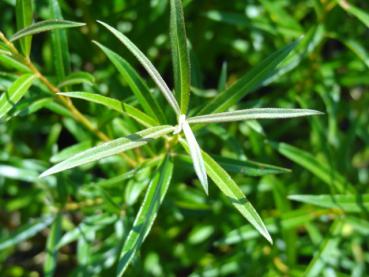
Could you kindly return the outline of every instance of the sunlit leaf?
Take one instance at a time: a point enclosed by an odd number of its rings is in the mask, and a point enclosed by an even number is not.
[[[122,276],[126,270],[132,259],[142,244],[149,233],[154,222],[161,204],[163,201],[169,186],[171,180],[173,168],[173,164],[170,158],[167,156],[162,163],[152,178],[141,206],[134,221],[133,226],[126,239],[119,257],[117,272],[117,276]]]
[[[255,209],[246,197],[245,195],[239,187],[224,169],[213,159],[206,153],[202,151],[202,156],[204,160],[206,168],[206,172],[213,181],[224,194],[224,195],[228,197],[232,203],[236,208],[252,225],[259,233],[271,243],[272,243],[272,239],[269,234],[262,220]],[[189,151],[189,147],[185,141],[181,139],[181,143],[187,151]]]
[[[181,112],[182,114],[186,114],[189,102],[190,96],[190,87],[191,81],[190,79],[191,75],[190,68],[189,53],[187,47],[187,43],[186,34],[182,4],[182,0],[170,0],[170,32],[173,68],[174,74],[175,86],[175,90],[177,95],[180,100]]]
[[[76,27],[80,27],[85,25],[85,23],[82,23],[64,20],[58,19],[51,19],[49,20],[41,21],[33,24],[19,31],[12,36],[11,41],[15,41],[23,37],[48,31],[59,29],[71,28]]]
[[[130,50],[143,66],[147,71],[159,88],[168,102],[176,113],[178,115],[180,115],[180,109],[176,100],[173,94],[170,90],[165,82],[159,73],[156,69],[144,54],[138,49],[136,45],[131,42],[126,36],[114,28],[104,22],[98,21],[101,24],[111,32]]]
[[[256,108],[254,109],[238,110],[236,111],[205,115],[192,117],[187,119],[190,124],[199,123],[229,122],[246,120],[261,119],[278,119],[299,117],[315,115],[323,114],[322,113],[314,110],[304,109],[290,109],[268,108]]]
[[[327,208],[334,208],[342,210],[346,212],[367,212],[369,209],[369,194],[345,195],[319,195],[289,195],[288,199],[317,206]]]
[[[17,79],[10,87],[7,91],[2,94],[0,98],[0,119],[4,118],[4,117],[21,99],[26,93],[32,84],[36,76],[31,74],[25,74]]]
[[[182,125],[184,134],[188,144],[189,150],[192,160],[195,171],[199,179],[201,184],[204,189],[206,194],[208,194],[208,182],[207,177],[206,170],[200,147],[187,121],[185,120],[184,120]]]
[[[99,145],[85,151],[81,152],[62,162],[52,167],[41,174],[40,177],[45,177],[52,174],[59,172],[78,166],[98,160],[110,156],[115,155],[128,150],[142,146],[155,139],[171,132],[176,128],[174,127],[165,125],[161,126],[149,128],[126,137],[113,140]]]

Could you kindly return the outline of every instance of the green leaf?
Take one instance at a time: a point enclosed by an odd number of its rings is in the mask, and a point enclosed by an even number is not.
[[[182,0],[170,0],[170,33],[171,43],[172,57],[173,67],[175,86],[175,91],[180,99],[181,113],[186,114],[189,102],[190,96],[190,86],[191,82],[190,77],[191,77],[190,66],[189,53],[187,47],[187,43],[185,26],[183,10],[182,4]]]
[[[68,147],[55,154],[50,158],[50,162],[55,163],[57,163],[67,159],[76,154],[80,152],[88,149],[92,146],[91,141],[84,141],[79,143]]]
[[[275,72],[276,68],[287,56],[291,51],[295,48],[299,41],[296,41],[278,50],[264,60],[253,68],[234,84],[219,94],[207,105],[200,111],[200,114],[208,114],[216,112],[222,112],[226,110],[235,104],[246,95],[250,93],[262,85],[264,81],[272,76]]]
[[[272,239],[269,234],[262,220],[252,205],[248,200],[242,191],[239,187],[231,177],[216,161],[209,156],[206,152],[202,151],[202,156],[204,160],[206,168],[206,172],[213,181],[224,194],[226,196],[230,199],[232,203],[236,208],[252,225],[259,233],[271,243],[272,243]],[[187,152],[189,152],[189,147],[185,141],[181,138],[180,142]]]
[[[167,191],[171,180],[173,168],[173,164],[169,156],[166,156],[160,167],[154,175],[150,183],[141,206],[136,217],[131,230],[123,246],[118,263],[117,276],[122,276],[125,271],[132,260],[137,251],[141,246],[150,231]]]
[[[206,194],[208,195],[208,183],[205,165],[204,166],[204,161],[201,153],[201,149],[187,121],[185,119],[182,124],[183,131],[188,144],[189,150],[192,160],[192,161],[196,174],[198,177],[202,186],[204,189]]]
[[[288,198],[292,200],[314,205],[321,207],[328,208],[334,208],[342,210],[346,212],[362,212],[366,213],[369,208],[369,194],[345,195],[339,195],[290,195]]]
[[[147,127],[151,127],[159,124],[157,121],[139,110],[128,104],[123,103],[118,100],[101,95],[92,93],[84,92],[67,92],[65,93],[58,93],[58,94],[69,97],[81,99],[96,103],[103,105],[120,113],[125,114],[133,118],[137,121],[143,125]]]
[[[55,272],[57,264],[57,251],[58,253],[57,245],[60,239],[62,230],[61,229],[62,215],[60,212],[56,217],[52,225],[47,241],[45,257],[44,264],[44,276],[49,277],[49,276],[53,276]]]
[[[217,156],[213,158],[223,167],[223,168],[229,172],[241,174],[248,176],[261,176],[273,174],[279,174],[292,172],[289,169],[276,166],[257,162],[249,160],[243,161],[244,160],[239,160]]]
[[[18,103],[28,90],[32,84],[36,76],[31,74],[25,74],[17,79],[10,87],[7,92],[5,92],[1,95],[0,100],[0,119],[3,119],[4,117],[14,105]]]
[[[17,0],[16,3],[16,16],[17,30],[21,30],[27,27],[32,24],[33,16],[33,9],[32,0]],[[29,56],[31,49],[32,40],[32,36],[26,36],[21,39],[20,44],[22,52],[25,56]]]
[[[125,113],[129,116],[134,119],[139,123],[146,127],[150,127],[157,126],[158,124],[158,122],[154,119],[149,116],[138,109],[128,104],[124,103],[123,106]]]
[[[354,16],[364,24],[368,29],[369,27],[369,14],[363,10],[353,5],[347,1],[343,0],[337,0],[337,1],[342,8],[349,13]]]
[[[57,79],[58,82],[62,82],[65,78],[65,76],[69,74],[70,70],[70,59],[67,32],[63,29],[59,29],[51,32],[51,45],[53,50],[52,52],[53,64]],[[56,20],[63,20],[61,9],[59,4],[59,0],[49,0],[50,18]]]
[[[132,53],[139,61],[147,71],[159,88],[168,102],[179,117],[180,113],[180,109],[176,100],[173,94],[170,90],[165,82],[159,73],[146,56],[138,49],[136,45],[131,42],[125,35],[121,33],[117,30],[109,25],[101,21],[97,21],[101,24],[116,36]]]
[[[20,62],[10,55],[0,55],[0,64],[7,68],[7,69],[10,68],[14,69],[22,73],[30,73],[31,71],[27,66]]]
[[[335,251],[338,246],[340,241],[341,241],[342,237],[341,233],[344,226],[344,221],[340,219],[337,219],[330,228],[330,234],[320,243],[320,247],[318,252],[316,252],[313,259],[309,264],[306,270],[303,275],[304,276],[313,277],[317,276],[321,276],[322,271],[327,265],[326,261],[330,259],[329,258]]]
[[[107,56],[110,60],[115,66],[127,82],[135,96],[145,112],[158,120],[162,123],[166,121],[164,113],[161,107],[160,107],[147,86],[145,82],[128,62],[117,54],[106,47],[95,41],[94,42]]]
[[[339,174],[336,170],[325,163],[323,163],[316,159],[314,156],[307,152],[290,145],[283,143],[277,143],[279,144],[272,143],[271,145],[277,149],[280,154],[300,165],[311,172],[334,190],[338,192],[344,192],[350,185],[345,179],[344,177]]]
[[[40,218],[36,220],[31,221],[30,223],[26,224],[15,231],[7,235],[2,235],[0,238],[0,250],[6,249],[6,248],[18,245],[22,242],[32,237],[44,229],[53,222],[53,217],[51,216],[45,216],[47,217]]]
[[[59,89],[60,88],[77,84],[81,84],[85,83],[86,84],[93,85],[95,82],[95,78],[92,74],[85,72],[74,72],[70,74],[62,81],[62,82],[58,84]]]
[[[79,153],[68,159],[52,167],[41,174],[40,177],[44,177],[59,172],[78,166],[98,160],[110,156],[115,155],[128,150],[139,147],[146,144],[152,140],[165,135],[173,131],[176,127],[165,125],[161,126],[149,128],[131,135],[104,143],[87,150]]]
[[[314,110],[304,109],[292,109],[270,108],[257,108],[251,109],[240,110],[229,112],[205,115],[192,117],[187,119],[188,123],[192,124],[197,123],[204,123],[225,122],[229,122],[246,120],[261,119],[278,119],[300,117],[305,116],[318,115],[323,113]]]
[[[41,21],[33,24],[19,31],[12,36],[11,41],[15,41],[26,36],[37,34],[42,32],[60,29],[71,28],[76,27],[80,27],[85,25],[85,23],[81,23],[77,22],[69,21],[58,19],[51,19],[49,20]]]
[[[37,171],[32,170],[24,168],[12,166],[10,165],[0,164],[0,176],[11,179],[16,180],[21,180],[21,181],[33,183],[37,181],[38,177]]]
[[[227,74],[228,66],[227,62],[223,62],[220,75],[218,82],[218,87],[217,85],[218,91],[222,91],[226,89],[227,79]]]
[[[297,210],[281,214],[281,217],[271,217],[266,219],[265,222],[266,227],[271,234],[276,234],[282,230],[287,231],[297,227],[302,226],[307,223],[322,215],[316,211],[311,211],[304,209],[300,210]],[[247,241],[258,237],[258,232],[253,227],[249,225],[245,225],[231,231],[227,233],[225,237],[215,243],[218,245],[232,245],[237,244],[243,241]]]
[[[58,242],[56,248],[58,249],[75,241],[79,238],[85,236],[83,235],[92,231],[95,232],[102,229],[108,225],[110,225],[117,221],[117,215],[100,214],[88,216],[77,226],[71,230],[65,233]]]

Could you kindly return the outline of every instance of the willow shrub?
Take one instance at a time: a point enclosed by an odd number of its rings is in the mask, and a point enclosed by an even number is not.
[[[258,234],[272,244],[271,232],[275,233],[275,225],[266,224],[246,196],[245,190],[233,178],[233,173],[248,176],[263,176],[288,173],[288,169],[269,164],[252,161],[244,156],[237,156],[237,151],[243,152],[241,143],[232,136],[233,149],[224,152],[224,156],[203,150],[217,141],[219,136],[227,136],[227,127],[247,123],[248,128],[260,131],[262,119],[277,120],[281,126],[295,118],[323,114],[317,111],[305,108],[294,108],[292,102],[287,108],[263,107],[263,103],[242,108],[245,96],[278,79],[298,64],[311,49],[320,27],[316,27],[268,56],[232,83],[227,85],[227,68],[223,67],[219,79],[218,92],[213,93],[197,87],[196,74],[199,67],[194,60],[195,47],[187,40],[182,1],[170,0],[169,36],[173,77],[173,89],[164,81],[164,77],[145,54],[127,35],[103,21],[97,21],[101,32],[111,33],[110,39],[119,42],[116,52],[97,40],[92,41],[114,67],[114,74],[118,74],[129,89],[123,88],[125,95],[109,95],[109,80],[101,79],[97,81],[93,71],[71,71],[71,54],[67,47],[74,42],[67,39],[70,27],[79,30],[90,27],[82,23],[63,19],[58,1],[50,0],[48,8],[52,18],[37,21],[33,19],[33,2],[29,0],[18,0],[15,7],[17,32],[7,36],[0,32],[0,61],[11,71],[2,73],[2,79],[6,87],[0,98],[0,117],[4,130],[11,136],[16,134],[6,128],[13,122],[27,121],[35,136],[40,133],[47,137],[46,143],[24,152],[28,139],[24,137],[21,145],[14,144],[15,149],[6,149],[2,156],[10,163],[1,167],[3,176],[31,183],[35,186],[28,198],[19,198],[27,206],[37,199],[46,204],[39,212],[43,216],[3,236],[0,242],[0,248],[8,251],[47,228],[48,233],[43,260],[43,269],[46,277],[58,272],[59,252],[70,249],[65,255],[75,257],[77,264],[73,274],[101,274],[115,270],[118,276],[123,275],[137,257],[142,245],[152,229],[162,204],[178,202],[180,207],[200,213],[212,205],[206,199],[225,196],[219,203],[231,203],[248,222],[242,229],[226,232],[226,237],[217,243],[229,245]],[[332,170],[305,151],[288,144],[272,142],[257,142],[270,145],[291,160],[301,165],[331,186],[336,196],[292,195],[288,199],[333,209],[338,205],[339,210],[360,212],[351,185],[338,173],[332,176]],[[52,74],[33,61],[32,49],[42,32],[51,39]],[[287,221],[281,223],[285,233],[317,216],[296,211],[296,216],[283,195],[276,197],[281,213],[286,212]],[[229,212],[223,212],[205,228],[192,224],[204,232],[215,232]],[[229,14],[210,11],[204,15],[213,20],[237,19]],[[61,148],[59,141],[66,137],[64,129],[74,136],[75,143]],[[306,269],[312,275],[321,272],[322,265],[315,262]],[[345,223],[337,219],[330,229],[333,234],[341,231]],[[172,209],[165,211],[167,216],[174,218],[183,216],[172,203]],[[367,23],[367,15],[356,9],[351,9],[352,14]],[[177,186],[181,186],[182,200],[176,195],[167,192]],[[146,72],[142,74],[129,60],[134,57]],[[271,185],[279,186],[277,177],[270,177]],[[215,123],[238,122],[219,128]],[[265,9],[279,9],[271,4],[263,3]],[[214,184],[222,194],[212,196]],[[106,84],[107,92],[98,91],[102,83]],[[125,56],[118,54],[119,48],[127,49]],[[45,117],[51,117],[54,123],[45,122]],[[315,117],[315,124],[320,125],[320,117]],[[369,198],[364,195],[364,208]],[[239,228],[245,223],[238,221]]]

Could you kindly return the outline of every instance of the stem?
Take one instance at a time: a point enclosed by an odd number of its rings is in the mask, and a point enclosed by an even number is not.
[[[7,39],[1,31],[0,33],[0,39],[8,46],[10,51],[24,63],[39,79],[49,90],[55,94],[60,101],[71,113],[74,119],[79,122],[98,137],[101,141],[106,142],[111,140],[106,134],[96,128],[93,123],[78,110],[74,105],[71,99],[58,94],[60,92],[59,88],[52,84],[36,67],[32,62],[29,57],[25,57],[19,53],[17,49],[15,48],[14,44]],[[127,161],[130,166],[134,167],[137,165],[136,161],[131,158],[125,153],[120,153],[121,156]]]

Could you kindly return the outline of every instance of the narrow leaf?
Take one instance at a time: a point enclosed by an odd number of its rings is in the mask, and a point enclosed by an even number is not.
[[[277,217],[273,216],[265,220],[265,224],[267,228],[270,233],[275,234],[281,231],[287,231],[297,227],[302,226],[307,223],[321,216],[321,213],[317,211],[311,211],[304,209],[300,210],[297,210],[281,214],[281,216]],[[253,227],[249,225],[245,225],[231,231],[227,233],[225,237],[215,243],[218,245],[232,245],[237,244],[243,241],[247,241],[258,237],[258,233]]]
[[[16,3],[16,16],[17,30],[21,30],[27,27],[32,24],[33,16],[33,9],[32,0],[17,0]],[[21,39],[20,44],[22,52],[25,56],[29,56],[31,50],[32,36],[26,36]]]
[[[227,78],[227,74],[228,66],[227,62],[223,62],[220,75],[218,82],[218,91],[222,91],[226,89]]]
[[[246,161],[235,159],[220,157],[213,157],[223,168],[229,172],[243,174],[247,176],[263,176],[273,174],[279,174],[292,172],[289,169],[268,164],[256,162],[255,161],[247,160]]]
[[[189,102],[190,96],[190,85],[191,81],[190,79],[191,75],[190,68],[189,52],[188,52],[183,10],[182,4],[182,0],[170,0],[170,22],[172,59],[175,85],[175,91],[180,99],[181,113],[186,114]]]
[[[64,20],[58,19],[50,19],[52,20],[47,20],[38,22],[31,25],[19,31],[12,36],[11,41],[15,41],[23,37],[43,32],[52,30],[70,28],[84,26],[85,24],[86,23],[82,23]]]
[[[122,276],[125,271],[132,260],[137,251],[141,246],[150,231],[156,217],[161,204],[163,201],[169,186],[171,180],[173,168],[173,164],[170,158],[167,156],[153,177],[148,188],[144,199],[133,224],[133,226],[127,237],[120,255],[117,271],[117,276]]]
[[[337,0],[340,6],[346,11],[357,18],[359,20],[368,28],[369,28],[369,13],[368,13],[361,9],[353,5],[347,1],[343,0]]]
[[[31,71],[27,66],[17,60],[13,57],[9,55],[0,55],[0,64],[5,66],[7,68],[11,68],[16,70],[22,73],[30,73]]]
[[[51,32],[51,44],[53,51],[52,50],[53,64],[54,68],[58,82],[62,82],[69,73],[70,71],[70,59],[67,33],[65,29],[59,29]],[[56,20],[63,20],[61,9],[59,4],[59,0],[49,0],[50,18]]]
[[[128,150],[139,147],[146,144],[152,140],[169,133],[173,131],[176,127],[165,125],[161,126],[149,128],[126,137],[113,140],[99,145],[85,151],[81,152],[66,160],[52,167],[41,174],[40,177],[44,177],[59,172],[78,166],[98,160],[110,156],[115,155]]]
[[[364,212],[364,213],[368,212],[369,206],[369,194],[358,194],[356,195],[290,195],[288,198],[292,200],[314,205],[321,207],[328,208],[334,208],[342,210],[346,212]]]
[[[264,81],[272,76],[275,72],[276,68],[298,44],[298,41],[296,41],[278,50],[264,60],[252,69],[234,84],[222,92],[200,111],[200,114],[207,114],[215,112],[222,112],[226,110],[235,104],[246,95],[253,91],[263,84]]]
[[[315,253],[314,257],[307,267],[305,272],[304,272],[303,276],[313,277],[318,276],[322,276],[322,270],[328,266],[326,262],[329,258],[335,251],[338,246],[341,239],[343,238],[341,234],[344,227],[344,221],[341,219],[337,219],[330,228],[330,233],[320,244],[319,250]]]
[[[242,191],[239,187],[231,177],[219,164],[206,153],[202,150],[202,154],[205,164],[207,173],[209,176],[222,192],[230,199],[232,203],[236,208],[254,227],[259,233],[271,243],[272,243],[272,239],[269,234],[262,220],[252,205],[248,200]],[[182,138],[180,141],[183,147],[189,152],[189,147],[185,141]]]
[[[59,88],[72,85],[81,84],[86,84],[93,85],[95,82],[95,78],[92,74],[85,72],[74,72],[70,74],[60,83],[58,85]]]
[[[146,56],[138,49],[136,45],[131,42],[125,35],[121,33],[117,30],[109,25],[101,21],[97,21],[101,24],[116,36],[132,53],[139,61],[147,71],[159,88],[168,102],[176,113],[178,115],[180,115],[180,110],[177,102],[173,94],[170,90],[165,82],[159,73]]]
[[[36,76],[31,74],[25,74],[17,79],[10,87],[7,92],[5,92],[1,95],[0,100],[0,119],[2,119],[14,105],[18,103],[18,102],[25,94],[28,90]]]
[[[22,242],[32,237],[44,229],[53,222],[53,218],[52,216],[48,216],[46,217],[40,218],[29,223],[21,227],[14,232],[7,235],[5,235],[1,236],[0,243],[0,250],[6,249],[6,248],[18,245]]]
[[[81,99],[96,103],[103,105],[120,113],[125,114],[131,117],[137,121],[141,124],[147,127],[151,127],[159,124],[156,120],[137,109],[130,105],[129,104],[123,103],[118,100],[101,95],[92,93],[84,92],[67,92],[65,93],[58,93],[58,94],[69,97]]]
[[[59,213],[56,217],[52,225],[47,241],[45,257],[44,268],[44,276],[49,277],[53,276],[55,272],[57,264],[57,251],[58,253],[57,245],[60,239],[61,235],[61,227],[62,215]]]
[[[190,124],[197,123],[204,123],[225,122],[229,122],[246,120],[261,119],[278,119],[298,117],[316,115],[322,114],[323,113],[314,110],[304,109],[291,109],[269,108],[257,108],[253,109],[249,109],[213,114],[198,116],[190,118],[187,120]]]
[[[145,112],[149,115],[159,120],[159,122],[166,122],[164,113],[161,107],[160,107],[147,86],[145,82],[138,74],[132,66],[124,59],[116,53],[112,51],[108,48],[104,46],[99,43],[94,41],[94,42],[107,56],[110,60],[115,66],[127,82],[135,96]]]
[[[188,123],[184,120],[182,127],[188,144],[189,150],[192,160],[195,171],[200,181],[200,182],[204,189],[206,194],[208,194],[208,182],[207,177],[206,170],[200,147]]]
[[[276,144],[272,143],[271,145],[277,149],[280,154],[300,165],[311,172],[334,190],[338,192],[343,192],[351,185],[345,180],[346,179],[331,167],[325,163],[323,163],[315,158],[312,154],[285,143],[280,143]]]

